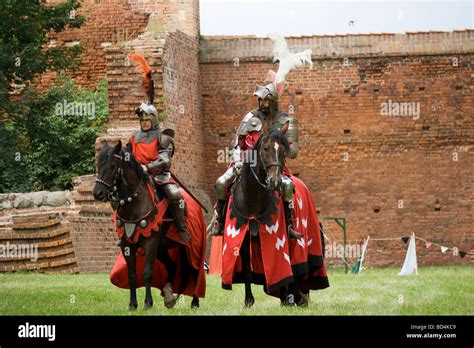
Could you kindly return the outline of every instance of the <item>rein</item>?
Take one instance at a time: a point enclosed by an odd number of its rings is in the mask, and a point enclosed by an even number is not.
[[[267,190],[271,189],[270,185],[267,182],[266,184],[262,183],[258,176],[255,172],[254,168],[250,165],[250,169],[252,173],[258,184]],[[271,162],[271,163],[265,166],[265,172],[267,172],[269,168],[274,167],[279,167],[281,171],[282,169],[282,164],[278,162]],[[262,161],[261,156],[261,152],[259,148],[258,154],[259,152],[259,157],[260,161]]]
[[[123,164],[123,156],[115,154],[113,155],[120,160],[121,165],[114,174],[113,178],[112,183],[108,183],[108,182],[100,178],[96,178],[95,182],[103,185],[108,189],[106,190],[108,199],[112,203],[119,204],[123,206],[124,205],[131,202],[138,197],[138,193],[136,192],[124,199],[121,199],[118,192],[117,185],[120,181],[124,184],[128,192],[128,183],[126,179],[125,173],[122,166]]]
[[[239,211],[235,204],[233,199],[231,203],[232,205],[232,210],[233,210],[244,219],[248,220],[252,219],[260,223],[259,218],[265,215],[272,205],[272,200],[270,203],[265,209],[263,213],[257,217],[247,216]],[[252,165],[249,164],[251,173],[254,177],[259,185],[266,190],[270,190],[271,188],[269,183],[265,184],[260,180]],[[282,164],[278,162],[271,162],[270,164],[266,165],[264,169],[265,173],[267,173],[268,169],[275,166],[280,168],[282,171]],[[259,159],[262,163],[261,153],[261,149],[258,149]],[[235,189],[237,185],[232,185],[232,195],[234,195]],[[237,182],[241,181],[243,176],[242,175],[238,178]]]

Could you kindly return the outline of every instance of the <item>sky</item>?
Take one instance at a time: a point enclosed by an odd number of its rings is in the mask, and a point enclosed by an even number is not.
[[[201,35],[254,35],[263,37],[276,32],[286,36],[291,35],[317,35],[369,33],[398,33],[433,30],[450,31],[454,29],[474,29],[474,0],[435,1],[431,0],[398,1],[372,0],[368,1],[352,0],[298,0],[294,1],[284,0],[200,0],[200,9]]]

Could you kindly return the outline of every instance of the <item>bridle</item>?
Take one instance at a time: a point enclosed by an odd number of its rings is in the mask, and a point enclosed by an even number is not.
[[[254,177],[259,185],[268,190],[272,189],[271,188],[269,183],[267,182],[266,184],[262,183],[255,171],[253,167],[254,166],[250,166],[250,169]],[[265,173],[268,173],[268,169],[272,167],[279,167],[281,172],[283,167],[281,163],[274,161],[270,163],[265,165],[264,169]],[[261,156],[262,148],[263,147],[260,147],[258,153],[259,159],[263,164],[262,154]],[[262,144],[264,143],[263,142],[267,139],[262,139]]]
[[[271,201],[269,204],[261,215],[257,217],[248,216],[242,213],[237,207],[234,200],[231,201],[232,209],[237,214],[243,218],[247,220],[251,218],[259,223],[261,217],[264,216],[271,207],[273,203]],[[271,189],[269,182],[265,184],[260,180],[252,165],[250,165],[250,170],[257,182],[260,186],[267,190]],[[282,172],[283,164],[276,161],[272,161],[264,166],[264,172],[268,174],[268,169],[272,167],[279,167]],[[258,150],[259,162],[263,163],[262,154],[262,147],[261,144]],[[232,185],[232,194],[233,196],[237,185]],[[240,175],[237,180],[240,181],[244,176]],[[267,139],[262,139],[262,143]]]
[[[114,154],[114,157],[120,159],[120,165],[115,172],[112,179],[112,184],[100,178],[96,178],[94,182],[104,185],[106,188],[107,199],[112,203],[118,203],[121,205],[132,202],[133,199],[138,197],[138,193],[136,192],[124,199],[119,198],[119,193],[117,189],[117,184],[122,182],[127,189],[128,193],[128,183],[126,179],[125,172],[123,168],[123,155]]]

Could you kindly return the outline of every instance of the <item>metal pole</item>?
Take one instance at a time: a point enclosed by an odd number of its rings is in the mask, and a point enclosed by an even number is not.
[[[344,238],[344,253],[343,255],[345,268],[345,272],[346,274],[348,273],[347,256],[347,246],[346,248],[347,242],[347,234],[346,223],[346,219],[341,217],[327,217],[329,218],[324,218],[324,220],[332,220],[336,222],[343,230]]]
[[[344,253],[345,267],[345,271],[346,275],[348,273],[347,256],[347,249],[346,244],[347,240],[346,229],[346,221],[344,217],[343,219],[343,223],[344,241]]]

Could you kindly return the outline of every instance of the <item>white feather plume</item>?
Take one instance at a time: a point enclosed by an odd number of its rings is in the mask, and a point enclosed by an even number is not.
[[[270,34],[269,37],[274,43],[273,53],[274,57],[274,61],[279,61],[279,66],[278,70],[276,74],[275,83],[276,85],[282,84],[285,80],[286,76],[289,72],[295,68],[305,66],[306,62],[312,69],[313,64],[311,59],[312,49],[307,49],[301,52],[295,53],[291,53],[288,48],[288,46],[283,36],[279,34]]]

